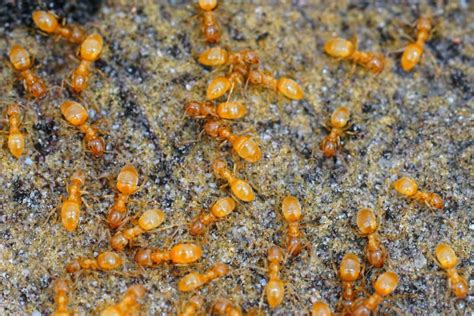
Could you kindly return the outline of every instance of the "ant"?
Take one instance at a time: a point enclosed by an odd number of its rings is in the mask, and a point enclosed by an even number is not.
[[[312,306],[312,316],[331,316],[332,314],[331,310],[327,303],[326,303],[322,301],[316,301]]]
[[[50,12],[38,10],[35,10],[32,15],[33,20],[36,25],[40,30],[49,34],[56,34],[64,38],[70,42],[76,44],[81,44],[83,41],[86,35],[85,31],[80,27],[76,26],[60,25],[56,16]]]
[[[381,268],[386,260],[388,255],[380,240],[380,236],[377,234],[378,224],[374,212],[370,209],[365,208],[358,211],[356,221],[361,235],[368,237],[368,242],[365,251],[368,260],[370,264],[376,268]]]
[[[72,90],[76,93],[80,93],[84,91],[87,87],[89,78],[91,64],[99,58],[103,48],[103,38],[99,34],[95,33],[86,37],[82,43],[80,47],[80,51],[79,56],[81,60],[79,66],[73,71],[71,79],[71,86]]]
[[[185,112],[189,117],[198,118],[205,118],[208,116],[224,119],[238,119],[243,117],[248,112],[244,104],[240,102],[222,102],[216,106],[212,102],[208,101],[202,102],[192,101],[185,104]]]
[[[211,44],[218,43],[221,37],[221,32],[219,24],[213,12],[217,6],[217,0],[199,0],[199,6],[202,12],[202,31],[204,35],[206,42]]]
[[[215,47],[207,49],[201,53],[198,59],[199,63],[206,66],[211,66],[213,67],[225,65],[256,65],[260,63],[258,54],[254,51],[250,50],[244,50],[237,52],[232,52],[220,47]]]
[[[21,111],[19,106],[15,104],[12,104],[7,107],[6,113],[8,117],[9,128],[7,144],[10,152],[15,158],[19,159],[24,151],[25,147],[25,138],[20,130],[21,120]]]
[[[121,225],[126,214],[127,208],[127,203],[130,195],[134,194],[138,189],[138,172],[134,166],[130,165],[127,165],[122,168],[117,177],[117,181],[116,185],[118,192],[115,197],[114,205],[110,208],[107,219],[109,226],[114,229]]]
[[[230,300],[224,298],[221,298],[217,299],[212,308],[213,313],[217,315],[228,316],[241,316],[242,314],[241,309],[230,301]]]
[[[211,137],[229,141],[237,154],[243,159],[249,162],[254,163],[260,160],[262,155],[261,151],[258,145],[252,138],[248,136],[240,135],[233,134],[231,129],[222,121],[212,120],[214,119],[210,119],[206,121],[204,127],[204,131]]]
[[[359,258],[355,254],[351,253],[346,253],[342,259],[339,271],[339,277],[342,282],[342,286],[343,290],[341,299],[343,303],[343,312],[349,311],[356,297],[356,292],[354,288],[354,282],[360,277],[361,271],[361,264]]]
[[[301,252],[302,248],[302,239],[301,241],[302,234],[299,228],[299,222],[301,219],[301,205],[297,199],[293,196],[288,196],[283,199],[282,206],[282,212],[285,219],[288,224],[287,250],[290,255],[295,256]]]
[[[426,204],[428,207],[438,209],[443,209],[444,205],[444,201],[438,194],[430,192],[425,192],[419,191],[416,181],[414,179],[407,177],[402,177],[394,182],[393,185],[394,189],[399,193],[405,196]]]
[[[12,65],[15,70],[19,72],[19,74],[23,81],[25,89],[28,93],[32,95],[36,98],[40,98],[44,97],[47,92],[45,82],[40,78],[31,70],[32,64],[29,53],[26,49],[18,45],[14,45],[11,49],[9,53],[9,58]]]
[[[92,126],[87,123],[88,118],[88,114],[85,108],[79,103],[74,101],[66,100],[61,104],[60,108],[62,113],[65,118],[71,125],[75,126],[85,135],[85,139],[86,145],[94,157],[98,157],[102,156],[105,151],[105,143],[103,138],[99,136],[98,129]]]
[[[265,291],[267,299],[269,305],[272,309],[280,305],[284,297],[285,291],[284,284],[280,277],[281,264],[284,258],[282,249],[276,246],[272,246],[268,251],[267,261],[269,262],[268,269],[269,280],[266,286]]]
[[[97,258],[93,259],[87,259],[81,258],[77,259],[66,265],[66,271],[69,273],[73,273],[82,270],[96,270],[109,271],[117,268],[122,265],[122,260],[120,256],[114,252],[106,251],[99,254]]]
[[[333,38],[326,42],[324,46],[324,51],[329,55],[338,59],[344,59],[352,61],[355,63],[360,65],[375,74],[379,74],[383,71],[385,63],[385,59],[382,54],[367,52],[357,51],[357,41],[355,38],[350,41],[342,38]]]
[[[132,315],[136,315],[140,314],[139,310],[141,305],[140,300],[144,297],[146,293],[146,288],[142,285],[134,285],[129,287],[125,293],[122,299],[118,304],[111,306],[107,307],[106,309],[102,311],[100,315],[102,316],[121,315],[119,316]]]
[[[304,96],[303,90],[297,82],[291,79],[284,77],[277,79],[269,73],[258,70],[250,70],[248,77],[248,82],[254,85],[258,85],[282,94],[289,99],[298,100],[302,99]]]
[[[209,100],[213,100],[223,96],[226,92],[230,90],[230,95],[237,86],[243,86],[245,81],[244,74],[239,70],[241,69],[245,71],[245,67],[243,68],[237,68],[232,71],[231,74],[226,77],[219,77],[215,78],[209,83],[206,94]]]
[[[348,124],[350,117],[350,111],[345,107],[339,107],[331,114],[330,125],[324,127],[331,132],[320,142],[320,148],[323,152],[324,156],[328,158],[335,156],[337,150],[341,147],[340,138],[346,134],[351,134],[345,130],[349,128]]]
[[[171,248],[171,250],[160,250],[142,249],[137,252],[135,256],[135,260],[137,264],[143,267],[150,267],[154,265],[158,265],[162,264],[167,261],[170,261],[174,264],[187,264],[195,262],[202,256],[202,251],[201,247],[195,244],[189,244],[179,243]]]
[[[68,310],[67,306],[69,301],[68,294],[70,292],[69,285],[67,280],[62,278],[60,278],[55,281],[54,288],[55,295],[54,298],[55,304],[57,305],[56,309],[53,314],[55,316],[68,316],[74,314]]]
[[[433,26],[431,18],[421,17],[416,23],[416,42],[409,44],[404,50],[401,60],[401,64],[404,71],[408,72],[412,70],[419,62],[423,53],[425,42],[427,41]]]
[[[436,247],[435,252],[438,263],[446,272],[448,277],[448,283],[454,295],[458,298],[462,299],[466,297],[469,291],[469,287],[466,279],[459,275],[456,269],[458,262],[458,258],[451,246],[445,243],[441,243]]]
[[[198,311],[202,308],[204,304],[204,300],[199,296],[196,295],[190,298],[190,299],[185,305],[182,311],[177,315],[180,316],[192,316],[196,315]]]
[[[117,232],[110,240],[110,244],[113,249],[117,251],[121,251],[132,241],[142,234],[146,232],[154,229],[161,225],[165,219],[165,215],[163,211],[154,209],[146,211],[142,214],[138,221],[138,225],[135,226],[124,231]]]
[[[216,159],[212,164],[212,168],[214,173],[217,177],[222,178],[226,180],[230,186],[232,193],[240,200],[247,202],[253,201],[255,199],[255,195],[251,186],[245,181],[236,177],[228,168],[226,162],[221,159]]]
[[[84,172],[79,170],[75,172],[71,177],[70,184],[67,188],[67,191],[69,195],[67,199],[63,203],[61,210],[61,216],[63,227],[69,232],[75,231],[78,225],[80,218],[81,194],[81,186],[83,186],[85,182],[85,176]]]
[[[375,292],[370,297],[366,298],[361,298],[356,301],[353,306],[351,310],[351,315],[358,316],[369,316],[373,313],[375,313],[378,306],[384,299],[384,297],[392,293],[396,288],[399,282],[399,279],[396,273],[392,272],[385,272],[378,277],[374,285]]]
[[[196,272],[192,272],[186,275],[181,279],[179,280],[178,285],[178,289],[182,292],[187,292],[195,290],[200,287],[216,279],[224,276],[229,273],[229,268],[226,264],[222,263],[217,263],[209,270],[203,274]]]
[[[217,200],[212,206],[209,213],[203,213],[194,218],[191,223],[189,227],[190,234],[194,236],[198,235],[202,235],[209,226],[214,223],[231,213],[236,207],[236,202],[230,197],[226,197]]]

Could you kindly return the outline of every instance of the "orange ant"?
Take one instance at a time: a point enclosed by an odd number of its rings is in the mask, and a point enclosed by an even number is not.
[[[56,309],[53,314],[55,316],[68,316],[74,314],[68,310],[67,306],[69,301],[68,294],[70,292],[69,287],[68,281],[66,279],[60,278],[55,281],[54,288],[55,295],[54,300],[56,305],[57,305]]]
[[[208,116],[212,116],[217,118],[226,119],[237,119],[242,117],[248,112],[244,104],[240,102],[223,102],[216,106],[211,102],[207,101],[203,102],[192,101],[185,104],[185,112],[189,117],[198,118],[205,118]]]
[[[354,289],[354,282],[360,277],[361,269],[361,264],[359,258],[355,254],[351,253],[346,253],[342,259],[339,271],[339,278],[341,279],[343,288],[341,300],[343,301],[343,312],[349,311],[356,297],[356,292]]]
[[[83,171],[76,171],[71,177],[71,184],[66,188],[69,195],[66,201],[64,201],[61,210],[61,216],[63,227],[69,232],[75,231],[78,225],[80,218],[81,194],[81,186],[83,186],[85,182],[85,175]]]
[[[258,70],[250,70],[248,77],[248,82],[254,85],[258,85],[282,94],[289,99],[298,100],[302,99],[304,96],[303,90],[297,82],[291,79],[284,77],[277,79],[269,73]]]
[[[356,221],[358,227],[362,236],[366,236],[368,238],[368,242],[365,251],[368,260],[370,264],[376,268],[381,268],[384,264],[387,258],[387,253],[380,240],[380,236],[377,234],[378,224],[374,212],[370,209],[365,208],[358,211]]]
[[[87,123],[88,118],[88,114],[85,108],[80,104],[74,101],[66,100],[68,101],[64,101],[60,107],[62,113],[66,120],[72,125],[78,127],[81,132],[85,135],[85,139],[86,145],[94,157],[98,157],[102,156],[105,150],[105,143],[102,137],[99,136],[97,128],[92,126]]]
[[[445,243],[441,243],[436,247],[435,252],[439,265],[446,271],[448,278],[448,282],[449,286],[453,293],[456,297],[462,299],[466,297],[469,291],[469,287],[466,279],[459,275],[456,269],[456,265],[458,264],[458,258],[451,246]]]
[[[76,44],[82,43],[86,35],[85,31],[81,28],[77,26],[61,25],[58,22],[58,20],[55,15],[50,12],[38,10],[35,10],[32,15],[33,20],[36,25],[40,30],[49,34],[56,34],[64,38],[70,42]]]
[[[288,196],[283,199],[282,206],[282,212],[285,219],[288,224],[287,250],[290,255],[295,256],[301,252],[302,248],[302,239],[301,241],[302,234],[299,227],[299,222],[301,219],[301,206],[298,200],[293,196]]]
[[[12,65],[15,70],[19,72],[24,84],[25,90],[36,98],[40,98],[44,97],[47,91],[46,86],[43,80],[36,75],[30,68],[32,68],[32,63],[30,59],[30,55],[26,49],[18,45],[14,45],[11,49],[9,53],[9,58]]]
[[[247,50],[243,50],[239,52],[232,52],[220,47],[214,47],[207,49],[201,53],[198,59],[199,63],[206,66],[210,66],[214,67],[219,66],[230,64],[231,65],[235,65],[239,64],[244,65],[255,65],[259,64],[259,59],[258,55],[255,51]]]
[[[171,250],[160,250],[142,249],[137,252],[135,256],[135,260],[137,264],[143,267],[150,267],[154,265],[159,265],[165,262],[170,261],[174,264],[187,264],[195,262],[202,256],[202,251],[201,247],[195,244],[191,244],[179,243],[171,248]]]
[[[87,259],[81,258],[77,259],[66,265],[66,271],[69,273],[73,273],[82,270],[96,270],[109,271],[117,268],[122,265],[122,260],[120,256],[114,252],[106,251],[99,254],[97,258],[93,259]]]
[[[337,151],[340,146],[340,138],[344,135],[348,133],[346,130],[348,127],[347,125],[350,118],[350,111],[345,107],[338,107],[331,115],[330,123],[330,127],[324,126],[331,132],[320,142],[320,148],[325,156],[329,158],[335,156]]]
[[[202,235],[209,226],[214,223],[231,213],[235,208],[237,203],[230,197],[226,197],[217,200],[212,206],[209,213],[203,213],[194,218],[191,223],[189,227],[190,234],[194,236],[198,235]]]
[[[230,301],[230,300],[224,298],[221,298],[217,299],[212,308],[213,313],[217,315],[226,316],[241,316],[242,314],[241,309]]]
[[[142,234],[148,231],[152,230],[156,228],[164,222],[165,216],[164,212],[160,210],[153,209],[147,211],[142,214],[138,221],[138,225],[135,226],[124,231],[117,232],[110,240],[110,244],[113,249],[117,251],[121,251],[132,241]]]
[[[418,186],[414,179],[407,177],[402,177],[394,182],[393,185],[394,189],[399,193],[405,196],[413,199],[422,203],[425,203],[429,208],[443,209],[444,205],[444,201],[438,194],[430,192],[423,192],[418,190]]]
[[[79,66],[73,71],[71,79],[71,86],[72,90],[76,93],[80,93],[86,89],[88,85],[89,76],[91,64],[96,61],[99,57],[102,51],[103,47],[103,41],[102,37],[98,34],[94,33],[86,37],[82,43],[80,47],[80,52],[79,56],[81,60]]]
[[[243,86],[245,79],[243,74],[237,70],[233,70],[229,76],[225,77],[219,77],[215,78],[209,83],[206,94],[209,100],[213,100],[223,96],[226,92],[230,90],[230,95],[237,86]],[[241,68],[244,69],[246,68]]]
[[[24,135],[20,132],[21,116],[21,111],[19,106],[15,104],[12,104],[7,107],[6,115],[7,113],[9,125],[8,140],[7,142],[10,153],[16,158],[19,159],[24,151],[25,147],[25,139]]]
[[[139,310],[141,305],[140,300],[144,297],[146,293],[146,288],[142,285],[134,285],[129,287],[125,293],[122,299],[118,304],[108,307],[100,313],[101,316],[115,316],[136,315],[140,314]]]
[[[213,12],[217,6],[217,0],[199,0],[199,6],[202,11],[202,31],[204,35],[206,42],[212,44],[220,42],[221,32],[220,27],[216,18]]]
[[[108,223],[111,228],[116,228],[121,225],[122,222],[125,217],[127,209],[127,203],[130,195],[134,194],[138,189],[138,172],[134,166],[130,165],[124,166],[117,177],[117,182],[116,187],[119,192],[115,198],[114,205],[110,209],[107,218]]]
[[[385,272],[378,277],[374,285],[375,292],[370,297],[366,298],[361,298],[356,301],[353,306],[351,310],[351,315],[358,316],[370,316],[373,311],[374,315],[378,306],[384,299],[384,297],[392,293],[396,288],[398,284],[399,279],[396,273],[392,272]]]
[[[240,200],[247,202],[253,201],[255,199],[255,195],[251,186],[247,182],[236,177],[228,168],[226,162],[221,159],[216,159],[212,164],[212,168],[214,173],[217,177],[222,178],[226,180],[230,186],[232,193]]]
[[[190,298],[190,299],[185,305],[182,311],[177,315],[180,316],[192,316],[196,315],[198,311],[202,308],[204,304],[204,300],[199,296],[194,296]]]
[[[312,316],[331,316],[332,314],[331,310],[327,303],[326,303],[322,301],[316,301],[312,306]]]
[[[248,136],[240,135],[233,134],[231,129],[222,121],[212,120],[214,119],[209,119],[204,126],[204,131],[211,137],[229,141],[237,154],[243,159],[247,161],[252,163],[256,162],[260,160],[262,155],[261,151],[258,145],[252,138]]]
[[[283,256],[283,252],[280,248],[276,246],[272,246],[268,251],[268,256],[267,258],[269,263],[268,268],[269,281],[266,286],[265,291],[267,299],[269,305],[272,309],[280,305],[284,297],[285,291],[284,284],[280,277],[281,264],[284,258]]]
[[[406,47],[404,51],[401,59],[401,63],[403,70],[407,72],[412,70],[419,62],[423,53],[425,42],[427,41],[433,26],[431,18],[422,17],[417,20],[416,26],[416,42],[410,44]]]
[[[229,273],[229,268],[226,264],[222,263],[217,263],[209,270],[203,274],[196,272],[192,272],[186,275],[181,279],[179,280],[178,285],[178,289],[182,292],[187,292],[195,290],[200,287],[218,278],[221,278]]]
[[[383,71],[385,63],[385,59],[382,54],[378,54],[370,52],[363,52],[357,50],[357,43],[355,38],[351,41],[341,38],[333,38],[326,42],[324,46],[324,51],[329,55],[338,59],[344,59],[349,60],[364,67],[365,68],[375,74],[379,74]]]

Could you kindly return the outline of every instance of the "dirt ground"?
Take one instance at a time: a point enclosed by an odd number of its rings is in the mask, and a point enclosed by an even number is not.
[[[0,70],[1,110],[14,101],[24,106],[24,130],[27,134],[26,153],[16,161],[4,146],[0,151],[0,315],[50,315],[54,308],[52,281],[65,274],[64,265],[79,256],[92,257],[109,248],[110,231],[104,220],[113,200],[115,178],[121,167],[130,162],[139,169],[141,190],[133,196],[128,212],[132,217],[153,206],[163,209],[167,217],[160,230],[140,237],[135,246],[167,249],[178,242],[193,241],[203,246],[203,259],[191,266],[164,265],[151,269],[139,269],[132,259],[136,248],[123,251],[124,267],[114,272],[87,272],[71,277],[70,309],[79,315],[94,314],[121,298],[128,285],[144,284],[148,292],[142,309],[144,315],[171,315],[193,294],[182,294],[176,289],[179,278],[193,270],[203,271],[219,260],[230,265],[232,273],[197,291],[205,298],[205,315],[218,297],[228,297],[246,311],[260,309],[266,314],[281,315],[308,314],[313,301],[323,299],[334,309],[342,291],[335,270],[344,254],[351,251],[363,258],[366,239],[357,236],[354,218],[358,208],[373,207],[380,220],[379,232],[390,257],[384,269],[373,269],[366,265],[361,285],[373,293],[372,281],[384,270],[396,271],[401,281],[394,294],[381,305],[380,315],[472,315],[473,220],[473,204],[474,14],[467,1],[438,1],[431,4],[394,4],[336,1],[225,1],[215,10],[223,29],[222,44],[234,50],[255,49],[261,55],[262,67],[277,76],[289,76],[300,82],[306,95],[302,101],[291,101],[268,91],[251,87],[233,97],[246,103],[249,114],[231,125],[236,132],[243,131],[258,138],[264,156],[257,164],[244,163],[229,154],[231,149],[202,134],[202,121],[183,117],[183,104],[189,100],[204,100],[207,83],[223,71],[210,71],[196,62],[196,57],[205,47],[195,4],[185,1],[106,1],[87,1],[78,2],[56,1],[7,1],[0,9],[0,51],[4,62]],[[57,14],[105,36],[106,47],[86,93],[79,98],[60,86],[77,64],[74,45],[42,34],[32,25],[31,12],[37,8],[54,10]],[[266,282],[266,252],[272,244],[282,245],[287,227],[281,215],[281,199],[288,194],[296,195],[303,205],[302,229],[308,246],[301,255],[285,262],[281,275],[286,284],[286,297],[280,306],[271,312],[262,295]],[[193,238],[188,232],[188,222],[218,198],[229,194],[209,168],[212,160],[220,155],[238,164],[238,175],[248,180],[258,193],[255,202],[239,204],[236,210],[209,231],[205,238]],[[84,150],[82,136],[64,120],[58,107],[65,99],[76,99],[88,107],[91,122],[101,120],[106,130],[107,154],[97,160]],[[360,49],[385,53],[388,63],[384,72],[376,77],[363,69],[330,58],[323,53],[323,42],[334,36],[349,38],[357,35]],[[20,42],[34,55],[38,73],[51,89],[45,100],[31,101],[6,61],[9,46]],[[85,203],[78,231],[69,234],[63,229],[56,209],[65,195],[69,175],[80,168],[87,173]],[[449,292],[446,274],[434,263],[433,250],[442,241],[450,243],[460,258],[459,269],[471,284],[471,296],[457,301]],[[354,136],[343,137],[343,147],[334,159],[323,158],[318,143],[328,134],[323,125],[334,109],[343,105],[351,109]],[[420,64],[409,74],[399,68],[400,50],[414,35],[413,21],[428,13],[437,22]],[[438,192],[447,202],[443,211],[434,211],[398,196],[389,185],[402,174],[415,178],[422,190]]]

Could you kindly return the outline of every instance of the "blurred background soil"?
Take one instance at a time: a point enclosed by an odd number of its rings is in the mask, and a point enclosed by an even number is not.
[[[452,244],[460,259],[459,269],[470,281],[472,294],[473,234],[473,140],[474,16],[471,4],[466,1],[399,2],[335,1],[224,1],[215,12],[223,29],[222,44],[233,50],[256,49],[265,68],[277,76],[288,75],[302,84],[306,95],[303,101],[290,101],[271,92],[251,87],[233,97],[247,104],[250,113],[231,127],[258,137],[264,156],[257,164],[238,163],[238,174],[252,183],[258,194],[255,202],[242,204],[203,238],[189,236],[186,223],[228,192],[211,172],[210,162],[221,154],[231,163],[228,145],[220,148],[215,140],[200,134],[203,122],[183,117],[183,104],[188,100],[204,100],[208,81],[223,71],[206,69],[196,62],[197,55],[205,49],[195,4],[183,1],[42,1],[4,1],[0,9],[0,51],[3,62],[0,72],[1,110],[14,101],[25,107],[24,127],[28,136],[26,153],[16,161],[4,146],[0,151],[0,315],[50,315],[54,308],[52,282],[64,273],[64,264],[79,256],[92,257],[109,248],[110,232],[104,220],[112,203],[117,172],[128,162],[139,169],[142,188],[132,199],[128,212],[133,217],[152,207],[162,208],[168,217],[159,231],[141,236],[135,246],[167,248],[179,242],[194,241],[201,244],[205,253],[197,264],[186,267],[168,265],[142,270],[133,263],[134,248],[123,252],[124,267],[113,273],[86,272],[74,278],[69,307],[79,315],[93,314],[121,298],[128,285],[143,283],[148,290],[143,309],[145,315],[172,315],[191,294],[178,293],[176,282],[191,270],[203,271],[219,260],[231,265],[233,273],[198,291],[206,299],[206,313],[217,296],[230,298],[246,311],[260,307],[267,315],[307,314],[313,301],[323,299],[335,309],[341,288],[335,272],[343,255],[350,250],[363,258],[366,239],[357,236],[354,218],[358,208],[373,207],[380,220],[380,235],[391,256],[384,270],[393,270],[400,275],[400,284],[393,296],[382,305],[380,314],[433,315],[471,315],[473,296],[458,301],[449,294],[445,275],[432,259],[435,246],[442,241]],[[59,86],[77,64],[74,45],[40,34],[32,24],[31,11],[40,7],[105,36],[106,48],[93,75],[89,89],[80,99]],[[266,252],[272,244],[282,245],[286,227],[281,215],[281,199],[288,194],[296,195],[303,204],[304,219],[302,225],[308,247],[301,255],[286,262],[281,275],[287,290],[283,304],[271,312],[262,296],[266,281]],[[64,121],[58,107],[66,99],[75,99],[88,107],[91,123],[100,120],[106,128],[107,155],[97,160],[85,152],[81,135]],[[348,38],[356,34],[361,49],[382,52],[389,58],[386,70],[377,77],[346,62],[338,62],[323,54],[323,43],[334,35]],[[7,64],[8,49],[14,42],[26,46],[34,56],[38,74],[47,81],[50,91],[48,97],[39,101],[28,99],[21,83]],[[85,201],[79,230],[69,234],[62,228],[56,208],[65,194],[70,175],[79,168],[87,172]],[[341,105],[351,108],[354,136],[344,138],[344,146],[335,159],[324,159],[318,143],[328,134],[323,125],[335,108]],[[414,35],[412,24],[420,15],[433,15],[437,24],[420,63],[412,73],[404,73],[399,66],[400,51]],[[437,212],[397,196],[389,185],[402,174],[416,178],[421,189],[440,193],[446,201],[445,211]],[[382,272],[366,266],[363,285],[372,293],[372,280]]]

